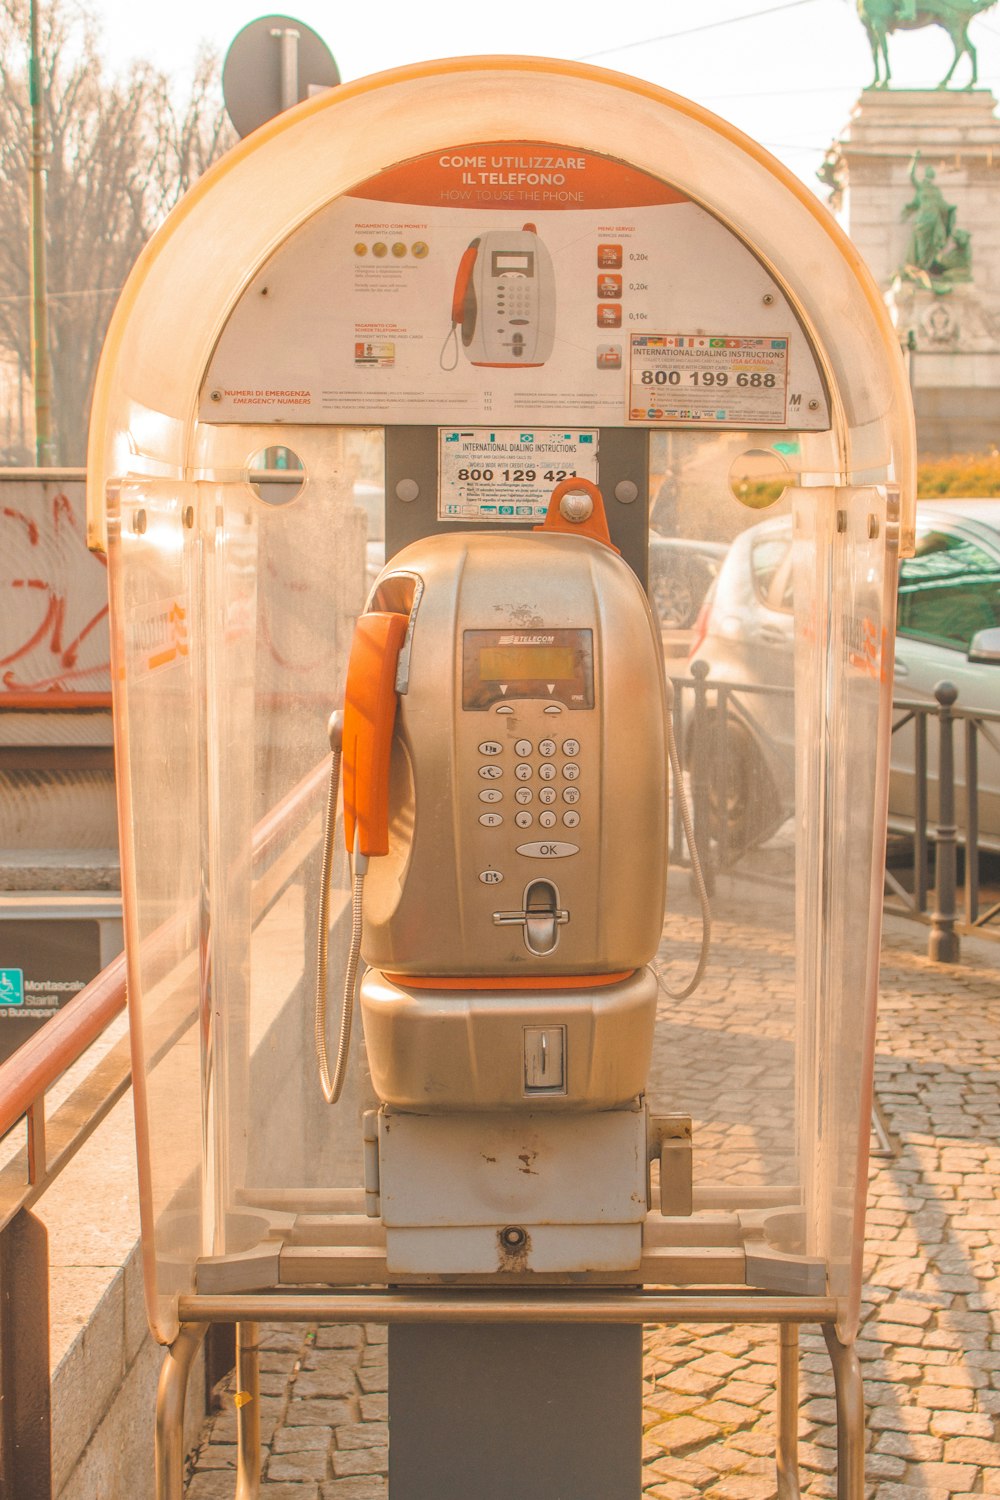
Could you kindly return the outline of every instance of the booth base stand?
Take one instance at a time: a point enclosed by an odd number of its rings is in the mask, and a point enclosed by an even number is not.
[[[642,1375],[642,1328],[628,1325],[442,1324],[389,1327],[389,1500],[511,1500],[637,1500],[641,1492]]]
[[[776,1458],[778,1500],[799,1500],[797,1444],[798,1402],[798,1324],[821,1325],[833,1367],[837,1424],[837,1500],[864,1500],[864,1398],[857,1349],[837,1337],[837,1299],[774,1294],[603,1290],[522,1293],[393,1288],[379,1291],[347,1287],[336,1292],[193,1295],[180,1298],[181,1329],[164,1360],[157,1397],[155,1500],[184,1500],[184,1408],[188,1378],[209,1322],[236,1323],[240,1396],[235,1500],[258,1500],[261,1473],[257,1322],[382,1322],[389,1325],[390,1500],[501,1500],[560,1500],[641,1500],[642,1325],[748,1322],[778,1326]]]

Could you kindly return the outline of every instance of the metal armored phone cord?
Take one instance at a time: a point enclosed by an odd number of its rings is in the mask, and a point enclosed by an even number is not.
[[[320,889],[320,900],[314,1026],[315,1047],[322,1091],[327,1104],[339,1101],[345,1081],[353,1020],[354,996],[362,935],[362,902],[364,881],[368,866],[368,857],[358,852],[358,828],[355,824],[355,846],[353,854],[352,909],[352,928],[344,986],[337,1054],[333,1078],[330,1073],[326,1034],[327,1006],[329,908],[337,806],[342,756],[343,712],[338,710],[331,715],[328,727],[332,756],[325,821]]]
[[[693,976],[684,988],[678,991],[670,989],[662,973],[657,969],[658,983],[668,997],[675,1000],[687,999],[696,990],[704,975],[711,947],[711,913],[710,902],[694,834],[690,810],[682,775],[673,724],[673,697],[672,684],[668,683],[669,699],[666,718],[669,762],[689,853],[702,915],[702,937],[700,954]]]

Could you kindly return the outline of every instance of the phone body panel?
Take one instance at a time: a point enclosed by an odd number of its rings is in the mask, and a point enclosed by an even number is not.
[[[424,590],[411,629],[406,690],[400,697],[392,754],[388,855],[372,862],[365,887],[363,955],[370,965],[403,976],[546,978],[626,972],[650,961],[660,942],[666,877],[667,789],[666,703],[660,640],[645,597],[631,570],[607,546],[576,536],[494,533],[433,536],[400,552],[372,589],[373,609],[398,596],[394,573],[420,577]],[[536,900],[544,907],[551,886],[555,934],[516,918]],[[541,675],[530,677],[534,655]]]

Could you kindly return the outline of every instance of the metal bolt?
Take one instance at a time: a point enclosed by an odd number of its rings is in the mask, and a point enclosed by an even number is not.
[[[194,524],[194,507],[189,505],[184,508],[182,515],[182,524],[187,529],[192,529]]]
[[[519,1226],[509,1226],[500,1231],[500,1239],[505,1248],[516,1249],[523,1247],[527,1241],[527,1234],[525,1229]]]
[[[210,391],[210,400],[215,403],[222,401],[222,392],[217,389]]]
[[[147,517],[145,509],[140,508],[135,511],[132,520],[132,529],[135,534],[140,536],[144,534],[147,528]]]
[[[639,490],[634,481],[628,480],[622,480],[617,483],[614,491],[616,500],[623,504],[632,504],[638,498]]]
[[[559,509],[562,516],[565,520],[576,523],[584,522],[592,515],[594,507],[592,499],[588,494],[579,492],[569,492],[561,498]]]
[[[762,301],[765,306],[770,306],[774,303],[775,299],[772,293],[766,293],[763,297]]]
[[[401,502],[408,503],[415,501],[420,495],[420,485],[413,478],[405,478],[398,481],[395,487],[396,498]]]
[[[820,401],[814,398],[808,402],[808,409],[812,412],[820,409]]]

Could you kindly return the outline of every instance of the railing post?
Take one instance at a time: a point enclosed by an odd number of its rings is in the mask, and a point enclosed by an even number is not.
[[[44,1224],[25,1208],[20,1210],[0,1235],[0,1495],[5,1500],[51,1500],[51,1397],[49,1359],[49,1274],[47,1232]]]
[[[955,803],[954,751],[954,721],[952,709],[959,693],[952,683],[943,680],[935,688],[934,695],[939,705],[939,750],[938,783],[939,802],[936,853],[936,909],[931,916],[932,923],[928,945],[928,955],[932,960],[944,963],[957,963],[960,956],[960,940],[955,930],[956,914],[956,867],[957,833]]]
[[[978,762],[978,741],[979,721],[968,717],[965,722],[965,802],[966,806],[965,829],[965,921],[971,927],[977,923],[979,915],[979,819],[978,796],[979,777]]]
[[[713,745],[707,702],[707,678],[710,670],[707,662],[697,658],[690,667],[693,681],[693,726],[691,738],[692,752],[689,770],[695,840],[707,891],[711,895],[714,891],[714,874],[711,858],[711,794]],[[721,792],[723,806],[721,816],[725,818],[725,787]]]

